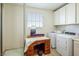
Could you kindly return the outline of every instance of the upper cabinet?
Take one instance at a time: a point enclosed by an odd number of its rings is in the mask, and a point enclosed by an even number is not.
[[[54,12],[59,12],[59,14],[57,16],[55,15],[55,19],[56,21],[55,21],[55,25],[77,24],[76,23],[79,23],[79,17],[77,16],[78,18],[77,22],[76,22],[76,4],[73,3],[68,4]],[[77,9],[79,9],[79,7],[77,6]],[[78,13],[77,15],[79,14],[79,11],[77,11]],[[57,20],[59,20],[57,21]],[[79,5],[79,4],[78,4]],[[56,13],[55,13],[56,14]],[[57,18],[58,17],[58,18]],[[57,23],[57,24],[56,24]]]
[[[76,16],[77,20],[77,24],[79,24],[79,3],[75,6],[77,6],[77,10],[76,12],[77,14],[77,18]]]
[[[55,12],[54,14],[55,18],[55,25],[60,25],[65,24],[65,7],[64,7],[60,9],[56,11]]]
[[[65,24],[65,6],[60,9],[60,13],[59,24],[61,25]]]
[[[59,18],[60,13],[59,15],[59,10],[55,12],[54,15],[55,19],[54,23],[55,25],[59,25],[59,20],[60,16]]]
[[[75,5],[76,4],[72,3],[67,5],[66,6],[66,24],[75,24],[76,23],[75,20],[75,15],[76,17],[75,12],[75,8],[76,10]]]

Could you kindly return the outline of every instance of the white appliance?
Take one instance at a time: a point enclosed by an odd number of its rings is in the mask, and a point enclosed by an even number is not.
[[[76,35],[72,35],[64,34],[57,34],[56,37],[57,35],[56,40],[56,48],[57,52],[61,54],[63,56],[72,56],[72,39],[76,38]]]
[[[56,33],[54,32],[49,33],[48,35],[51,40],[51,46],[52,48],[56,48]]]

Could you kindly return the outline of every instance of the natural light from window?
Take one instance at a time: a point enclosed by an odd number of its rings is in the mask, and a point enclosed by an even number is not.
[[[43,15],[39,13],[31,12],[27,14],[27,27],[34,28],[32,27],[36,28],[40,28],[43,27]]]

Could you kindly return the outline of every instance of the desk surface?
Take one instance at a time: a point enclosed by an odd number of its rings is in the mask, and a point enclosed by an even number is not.
[[[25,38],[26,41],[27,39],[34,40],[41,40],[45,39],[45,40],[50,38],[46,37],[31,37],[29,38]]]
[[[24,53],[26,51],[29,46],[30,45],[34,42],[36,41],[43,40],[49,40],[49,38],[47,37],[34,37],[32,38],[25,38],[25,48]]]

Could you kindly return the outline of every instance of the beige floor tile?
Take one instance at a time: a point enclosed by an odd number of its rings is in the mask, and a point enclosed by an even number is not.
[[[55,50],[57,49],[52,49],[51,47],[51,53],[46,55],[43,54],[42,56],[62,56]],[[37,56],[39,55],[34,55]]]
[[[19,49],[15,49],[7,50],[4,54],[4,56],[23,56],[24,55],[23,50],[24,52],[23,48],[17,48]]]

